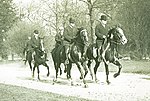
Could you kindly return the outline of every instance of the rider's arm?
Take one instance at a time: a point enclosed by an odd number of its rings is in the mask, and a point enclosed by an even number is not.
[[[71,42],[72,36],[71,38],[71,34],[70,36],[71,32],[70,34],[68,29],[64,29],[64,35],[63,33],[64,39],[65,40],[66,40],[70,42]]]
[[[34,49],[39,47],[39,45],[38,47],[35,41],[36,40],[32,38],[31,41],[31,45]]]
[[[103,35],[100,31],[100,29],[98,25],[97,25],[95,29],[95,34],[97,37],[97,38],[102,40],[103,39]]]

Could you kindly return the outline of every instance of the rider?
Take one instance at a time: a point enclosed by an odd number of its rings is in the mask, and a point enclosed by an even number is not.
[[[68,57],[69,51],[69,47],[72,39],[75,38],[77,31],[77,29],[75,25],[75,20],[72,18],[70,18],[69,21],[69,25],[64,28],[64,32],[63,35],[64,39],[63,43],[65,47],[66,58],[65,63],[66,64],[70,63],[69,62]]]
[[[60,27],[59,30],[60,31],[56,34],[55,39],[56,42],[55,47],[56,49],[61,45],[63,44],[63,31],[64,31],[63,27]]]
[[[31,45],[34,51],[32,56],[32,58],[34,54],[35,56],[35,52],[36,50],[44,52],[45,56],[45,60],[48,61],[47,59],[47,55],[44,49],[41,49],[41,44],[39,35],[39,31],[38,30],[34,30],[34,32],[31,38]],[[34,59],[34,58],[33,57],[33,59]]]
[[[100,20],[99,18],[99,23],[96,25],[95,30],[95,34],[97,38],[96,39],[96,45],[98,49],[98,61],[101,61],[101,55],[104,49],[104,47],[102,47],[103,43],[105,42],[106,36],[106,35],[108,31],[106,27],[107,22],[107,18],[106,15],[101,15]]]

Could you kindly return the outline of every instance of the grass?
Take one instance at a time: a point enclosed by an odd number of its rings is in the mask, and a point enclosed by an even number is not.
[[[122,66],[122,71],[120,72],[129,73],[144,74],[148,75],[149,73],[150,75],[150,61],[143,60],[139,61],[129,60],[120,60],[120,62]],[[112,72],[116,72],[118,69],[118,67],[112,64],[109,64],[109,71]],[[101,62],[99,69],[99,71],[104,72],[105,70],[104,64],[102,63]]]
[[[28,89],[24,87],[15,86],[11,85],[0,84],[0,101],[92,101],[90,100],[85,99],[69,96],[65,96],[61,95],[48,92],[40,91],[38,90]]]
[[[146,61],[143,60],[139,61],[121,61],[121,63],[123,67],[123,72],[133,73],[142,74],[150,74],[150,61]]]

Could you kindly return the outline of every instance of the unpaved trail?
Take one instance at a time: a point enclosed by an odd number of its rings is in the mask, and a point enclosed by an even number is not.
[[[105,101],[150,101],[150,76],[144,75],[135,74],[123,73],[118,77],[117,78],[113,78],[114,73],[110,73],[110,78],[111,84],[109,85],[108,86],[105,82],[105,73],[103,72],[99,72],[98,71],[97,76],[100,81],[98,83],[94,83],[91,79],[90,75],[88,74],[86,78],[87,84],[88,84],[88,88],[84,88],[82,84],[82,81],[79,80],[79,75],[80,77],[79,71],[76,69],[72,69],[72,76],[74,84],[74,86],[71,86],[71,84],[69,80],[67,80],[65,74],[64,74],[58,78],[58,82],[53,85],[53,80],[55,75],[55,71],[53,67],[50,67],[50,77],[46,77],[46,75],[47,71],[45,67],[41,66],[40,67],[40,73],[41,81],[36,80],[37,76],[38,75],[35,75],[35,78],[31,78],[31,73],[29,67],[24,65],[20,63],[13,63],[11,64],[6,64],[0,65],[0,83],[13,85],[20,86],[28,88],[40,90],[54,93],[61,94],[67,96],[72,96],[94,100]],[[34,73],[37,74],[36,72]]]

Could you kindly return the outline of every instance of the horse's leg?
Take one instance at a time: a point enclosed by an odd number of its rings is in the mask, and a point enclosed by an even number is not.
[[[91,67],[91,62],[92,64],[91,60],[88,60],[88,63],[87,63],[89,71],[90,71],[90,75],[91,75],[93,81],[93,75]]]
[[[39,81],[40,79],[39,72],[40,74],[39,68],[39,64],[37,67],[38,79]]]
[[[32,70],[32,66],[31,61],[28,61],[30,68],[31,72]]]
[[[95,65],[94,70],[95,82],[99,81],[98,80],[96,75],[98,67],[99,67],[100,63],[98,60],[99,59],[95,59],[96,64]]]
[[[110,83],[108,78],[109,72],[108,64],[104,62],[105,66],[106,78],[106,79],[107,84],[111,84]]]
[[[83,69],[83,68],[80,62],[77,62],[76,64],[80,72],[81,76],[83,79],[84,86],[86,89],[87,85],[86,82],[84,78],[84,73],[82,69]]]
[[[118,62],[120,61],[114,61],[113,64],[117,65],[119,68],[118,72],[114,74],[114,78],[115,78],[120,75],[120,74],[122,67],[122,65]]]
[[[68,62],[70,63],[66,65],[67,77],[67,79],[71,79],[71,73],[72,63]]]
[[[64,64],[65,67],[64,72],[65,74],[67,71],[67,66],[68,65]]]
[[[59,67],[60,71],[60,75],[62,75],[62,71],[61,67]]]
[[[80,64],[82,65],[85,72],[84,77],[85,78],[88,72],[88,69],[86,65],[86,61]],[[82,79],[82,77],[79,78]]]
[[[47,72],[48,70],[47,77],[48,77],[50,73],[49,71],[49,67],[46,62],[42,65],[46,67],[47,67]]]
[[[34,78],[34,74],[36,66],[37,66],[35,62],[32,73],[32,78]]]
[[[58,71],[60,64],[56,63],[55,64],[56,76],[55,80],[53,81],[57,81],[58,75]]]

